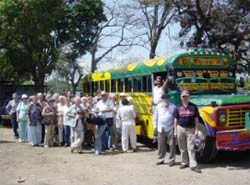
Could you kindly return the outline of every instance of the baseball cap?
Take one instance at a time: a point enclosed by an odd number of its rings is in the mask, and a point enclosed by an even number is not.
[[[181,93],[182,98],[184,96],[190,96],[189,91],[185,90],[184,89]]]

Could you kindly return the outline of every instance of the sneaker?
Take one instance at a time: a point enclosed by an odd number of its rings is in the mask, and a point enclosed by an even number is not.
[[[197,167],[193,167],[189,169],[191,169],[191,170],[197,173],[202,173],[202,171]]]
[[[164,161],[158,161],[157,160],[156,165],[160,165],[164,164]]]
[[[49,146],[48,145],[44,145],[45,148],[49,148]]]
[[[182,169],[187,168],[189,166],[186,164],[181,164],[179,168]]]
[[[22,143],[22,141],[23,140],[19,139],[19,143]]]
[[[100,155],[100,152],[99,151],[95,151],[95,155]]]

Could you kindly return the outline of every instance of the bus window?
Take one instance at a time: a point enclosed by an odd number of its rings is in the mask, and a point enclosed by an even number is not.
[[[119,79],[118,82],[118,92],[123,92],[124,81]]]
[[[105,90],[106,92],[110,92],[110,81],[109,80],[105,80]]]
[[[132,92],[132,78],[128,78],[126,79],[125,80],[125,92]]]
[[[91,87],[92,91],[92,93],[93,93],[97,92],[98,88],[98,82],[91,82],[92,89]]]
[[[100,90],[103,91],[104,89],[104,82],[106,81],[100,81]]]
[[[133,88],[134,92],[142,92],[142,77],[134,77],[133,80]]]
[[[152,80],[151,75],[148,75],[147,78],[147,92],[152,92]]]
[[[116,92],[116,80],[111,80],[111,92]]]
[[[142,79],[141,88],[142,92],[147,92],[147,76],[143,76]]]

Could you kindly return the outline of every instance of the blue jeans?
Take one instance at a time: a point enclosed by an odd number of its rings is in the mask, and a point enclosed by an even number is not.
[[[102,136],[105,130],[106,126],[106,124],[102,125],[99,125],[98,128],[98,137],[95,142],[95,149],[98,154],[102,151]]]
[[[113,118],[107,118],[106,120],[108,131],[107,130],[108,134],[108,149],[112,149],[113,147]]]
[[[18,137],[18,134],[19,136],[17,129],[18,131],[18,125],[17,120],[16,113],[14,113],[10,115],[11,117],[11,123],[13,131],[15,136]]]
[[[64,137],[65,145],[70,146],[70,140],[71,130],[70,132],[71,128],[71,127],[67,125],[64,125]]]

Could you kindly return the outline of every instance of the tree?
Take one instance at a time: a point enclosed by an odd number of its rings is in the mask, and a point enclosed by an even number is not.
[[[149,56],[150,59],[155,57],[158,44],[163,32],[166,27],[172,20],[176,13],[174,9],[173,10],[172,1],[170,0],[134,0],[133,3],[128,4],[126,5],[129,11],[129,16],[133,17],[132,21],[129,23],[134,26],[135,33],[136,32],[140,31],[135,35],[141,35],[141,38],[142,37],[146,36],[146,40],[144,44],[144,45],[148,45],[149,42],[150,51]]]
[[[86,72],[83,67],[79,65],[79,63],[75,60],[75,56],[72,56],[72,53],[66,53],[68,54],[62,53],[60,54],[59,60],[57,64],[56,71],[58,72],[59,76],[65,78],[66,82],[71,85],[72,88],[71,89],[74,95],[75,93],[77,88],[79,84],[81,79]]]
[[[189,0],[185,1],[175,0],[173,2],[175,7],[178,12],[178,17],[175,21],[179,22],[182,28],[180,32],[180,36],[185,35],[190,32],[193,32],[193,36],[189,39],[192,46],[196,46],[202,43],[221,50],[228,50],[233,53],[236,60],[240,61],[244,60],[245,62],[238,63],[239,65],[244,67],[245,69],[249,69],[250,65],[249,59],[250,59],[249,47],[250,35],[250,5],[250,0],[230,0],[222,1],[208,0],[210,1],[202,0]]]
[[[5,47],[5,55],[10,63],[14,66],[17,72],[28,72],[31,76],[35,84],[37,91],[43,91],[44,85],[44,81],[46,74],[49,74],[53,70],[57,57],[57,52],[54,46],[53,38],[50,34],[56,27],[56,23],[62,12],[60,8],[62,5],[62,1],[58,0],[51,1],[47,0],[31,0],[27,1],[11,0],[0,1],[0,27],[1,43],[5,43],[0,46]]]
[[[104,10],[106,17],[106,21],[99,23],[98,28],[95,32],[91,46],[88,50],[91,56],[91,72],[94,72],[97,68],[97,64],[105,58],[109,54],[114,50],[118,48],[129,48],[134,45],[140,45],[136,35],[131,33],[131,26],[129,25],[130,17],[125,15],[125,11],[117,1],[111,1],[104,5]],[[108,45],[104,46],[105,41]]]
[[[105,17],[102,13],[102,3],[98,0],[76,0],[78,1],[50,0],[6,0],[0,2],[0,47],[6,49],[4,53],[8,59],[17,71],[25,71],[30,74],[35,84],[37,91],[43,91],[44,86],[44,82],[46,75],[50,75],[55,68],[59,53],[60,50],[57,48],[62,48],[67,45],[67,46],[75,56],[79,56],[85,53],[86,50],[91,43],[94,31],[98,25],[99,21],[104,19]]]
[[[0,57],[0,81],[13,81],[18,83],[22,83],[23,82],[27,79],[29,79],[29,75],[28,74],[24,72],[22,73],[18,73],[15,69],[10,63],[6,57],[4,56],[6,55],[1,54]]]
[[[75,93],[76,89],[79,84],[81,78],[84,74],[84,70],[79,64],[78,60],[82,55],[86,54],[95,43],[95,38],[97,30],[99,30],[99,25],[103,22],[107,20],[103,12],[103,3],[99,0],[80,0],[78,1],[72,1],[66,10],[68,13],[66,17],[60,21],[56,35],[60,45],[60,55],[59,62],[57,66],[57,70],[60,76],[65,77],[66,80],[71,84],[73,93]]]

